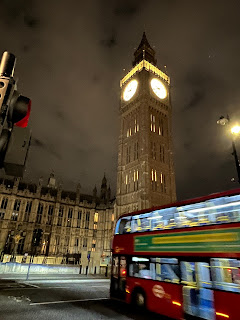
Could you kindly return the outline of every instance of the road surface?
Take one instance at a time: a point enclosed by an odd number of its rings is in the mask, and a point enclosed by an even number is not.
[[[140,313],[134,310],[129,306],[123,303],[116,301],[109,300],[109,279],[84,278],[78,279],[68,279],[64,279],[50,280],[52,279],[38,280],[39,279],[29,281],[4,279],[0,280],[0,320],[79,320],[95,320],[99,319],[108,320],[112,319],[125,320],[141,320],[151,318],[151,320],[163,319],[163,317],[147,313]]]

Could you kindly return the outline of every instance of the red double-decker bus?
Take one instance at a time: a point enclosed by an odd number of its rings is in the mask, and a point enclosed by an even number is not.
[[[239,320],[240,316],[240,189],[237,189],[160,207],[123,215],[117,221],[113,242],[112,255],[112,268],[110,294],[112,298],[116,298],[135,305],[174,319]]]

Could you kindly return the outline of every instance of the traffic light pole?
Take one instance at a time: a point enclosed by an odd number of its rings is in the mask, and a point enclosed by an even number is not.
[[[232,154],[234,157],[236,167],[238,176],[238,181],[240,184],[240,167],[237,153],[235,143],[233,139],[232,142],[232,146],[233,150]]]
[[[0,65],[0,167],[4,166],[3,165],[3,161],[8,142],[10,136],[9,125],[7,120],[8,118],[9,107],[9,103],[13,94],[16,85],[13,77],[16,61],[16,59],[14,55],[8,52],[4,52]]]
[[[232,138],[232,147],[233,151],[232,154],[234,157],[236,168],[238,177],[238,181],[240,184],[240,166],[238,157],[235,143],[234,138],[233,136]],[[226,116],[228,123],[230,123],[230,118],[228,114],[227,113],[227,118]]]
[[[28,268],[26,279],[27,281],[29,279],[30,267],[31,263],[32,255],[31,255],[29,263]]]

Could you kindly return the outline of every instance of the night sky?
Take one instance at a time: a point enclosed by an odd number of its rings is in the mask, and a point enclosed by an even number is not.
[[[227,132],[227,128],[218,126],[216,122],[221,115],[230,115],[232,122],[240,120],[240,21],[239,16],[240,6],[238,1],[159,1],[116,1],[110,0],[72,1],[56,1],[0,0],[0,28],[1,32],[0,53],[7,50],[15,54],[17,58],[15,77],[19,77],[18,88],[20,92],[32,99],[32,110],[30,124],[32,131],[32,143],[29,154],[24,180],[37,182],[39,177],[43,176],[45,184],[52,170],[65,189],[74,191],[79,181],[83,193],[91,193],[96,183],[98,189],[105,171],[114,195],[116,188],[117,150],[119,129],[118,114],[120,87],[119,80],[130,70],[134,51],[141,41],[143,31],[145,31],[150,44],[155,49],[159,68],[163,70],[166,64],[168,74],[171,78],[172,92],[174,159],[176,171],[177,196],[179,200],[238,187],[238,183],[230,181],[234,177],[237,182],[235,163],[231,151],[231,135]],[[240,155],[240,145],[236,144]]]

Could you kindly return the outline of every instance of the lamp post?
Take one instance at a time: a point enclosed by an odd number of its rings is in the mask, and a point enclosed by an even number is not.
[[[240,126],[237,125],[231,128],[231,130],[232,136],[233,134],[232,141],[232,147],[233,151],[232,154],[234,157],[236,168],[237,169],[238,181],[240,184],[240,166],[236,149],[236,147],[234,139],[234,135],[236,135],[240,133]],[[217,122],[217,124],[224,126],[225,125],[230,124],[230,119],[228,114],[227,117],[221,116]]]

